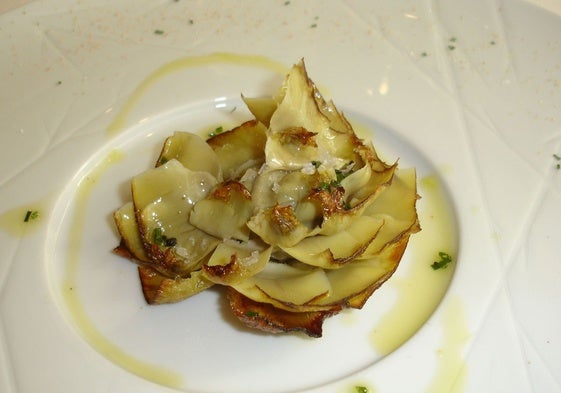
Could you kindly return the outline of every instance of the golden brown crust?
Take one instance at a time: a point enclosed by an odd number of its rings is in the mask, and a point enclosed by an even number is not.
[[[325,319],[340,312],[343,307],[335,306],[328,310],[312,312],[292,312],[276,308],[269,304],[256,302],[246,297],[230,287],[228,289],[228,297],[232,311],[245,326],[270,333],[302,332],[311,337],[317,338],[322,336],[322,326]]]
[[[247,200],[251,200],[251,194],[243,184],[237,181],[232,180],[228,180],[219,185],[212,193],[212,198],[226,202],[229,202],[232,196],[233,192]]]
[[[277,204],[271,209],[269,213],[271,222],[274,226],[281,234],[285,235],[291,232],[298,224],[298,220],[291,206],[281,206]]]

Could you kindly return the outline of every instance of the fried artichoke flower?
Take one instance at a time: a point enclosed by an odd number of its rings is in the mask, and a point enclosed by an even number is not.
[[[397,163],[387,164],[380,159],[373,146],[357,137],[350,123],[331,101],[325,101],[307,74],[304,61],[292,67],[276,95],[269,98],[242,98],[255,118],[207,140],[195,134],[179,131],[167,138],[154,168],[135,176],[131,183],[132,199],[113,214],[121,239],[114,252],[138,263],[139,276],[146,301],[151,304],[178,302],[216,285],[225,286],[232,311],[245,326],[274,333],[300,331],[312,337],[321,337],[323,320],[347,308],[361,308],[372,294],[395,272],[412,234],[420,230],[416,209],[416,178],[414,169],[398,169]]]

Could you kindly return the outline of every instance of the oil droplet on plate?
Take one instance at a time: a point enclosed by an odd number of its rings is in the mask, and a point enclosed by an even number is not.
[[[384,315],[371,334],[371,341],[376,351],[384,355],[390,353],[405,343],[426,321],[434,311],[443,297],[448,287],[454,271],[453,266],[438,270],[433,270],[430,266],[434,260],[438,258],[438,252],[443,251],[452,256],[454,263],[457,253],[457,241],[456,228],[451,208],[439,180],[436,176],[427,176],[420,180],[420,189],[421,198],[418,202],[418,213],[422,230],[411,238],[409,245],[410,259],[411,263],[407,266],[400,266],[404,274],[394,277],[388,284],[397,291],[397,300],[393,307]]]
[[[5,212],[0,215],[0,228],[12,236],[20,238],[24,236],[29,236],[40,228],[42,223],[45,221],[48,215],[47,202],[45,201],[38,201],[29,204],[11,209]]]
[[[467,369],[463,356],[463,349],[471,334],[468,329],[463,306],[459,298],[453,298],[446,306],[443,312],[442,318],[443,342],[437,353],[438,359],[436,373],[426,393],[457,393],[463,390],[465,379]]]

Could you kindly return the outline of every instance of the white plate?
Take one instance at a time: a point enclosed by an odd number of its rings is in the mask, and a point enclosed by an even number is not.
[[[59,1],[34,2],[0,16],[2,142],[0,146],[0,392],[56,391],[185,392],[355,392],[360,385],[372,392],[561,391],[560,303],[561,201],[559,158],[561,154],[561,4],[554,1],[544,3],[467,1],[414,4],[404,2],[296,2],[193,3],[185,0],[153,2]],[[294,335],[271,336],[246,330],[230,315],[220,291],[211,290],[174,306],[145,306],[133,265],[109,252],[118,240],[109,215],[128,198],[127,180],[152,164],[165,137],[177,128],[193,131],[237,123],[248,117],[238,96],[271,94],[281,80],[283,71],[303,56],[313,79],[390,162],[399,157],[401,166],[418,167],[422,232],[414,237],[397,274],[371,298],[363,310],[344,313],[327,320],[321,340]],[[455,269],[432,271],[430,264],[444,248],[455,256]],[[26,212],[38,210],[39,217],[24,223]]]

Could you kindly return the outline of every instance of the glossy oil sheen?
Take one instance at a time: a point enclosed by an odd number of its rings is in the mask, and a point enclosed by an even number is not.
[[[66,270],[62,290],[63,297],[70,314],[82,335],[92,346],[109,359],[123,368],[150,381],[163,385],[173,387],[180,386],[183,382],[182,375],[136,358],[125,352],[103,335],[88,315],[80,298],[79,284],[77,286],[77,279],[86,222],[85,218],[90,196],[98,181],[114,164],[122,159],[122,152],[113,150],[86,176],[80,182],[76,193],[74,214],[71,222],[70,237],[67,253]]]

